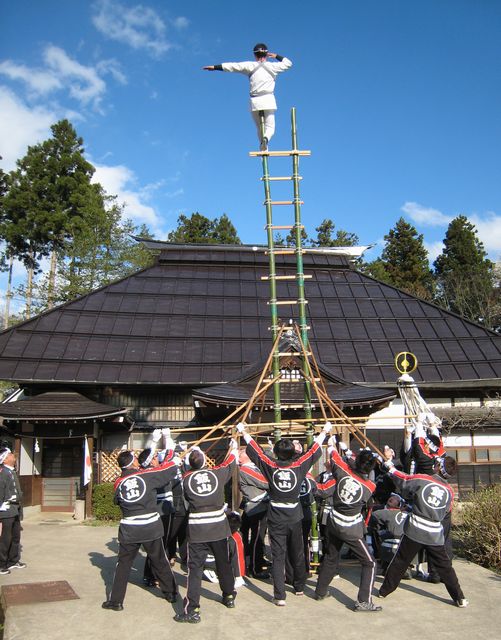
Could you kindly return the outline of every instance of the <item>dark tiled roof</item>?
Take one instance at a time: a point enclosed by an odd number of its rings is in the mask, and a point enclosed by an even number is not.
[[[127,410],[123,408],[118,408],[93,401],[76,392],[70,391],[60,391],[56,392],[46,392],[14,402],[8,402],[0,404],[0,416],[5,421],[21,420],[30,421],[45,420],[43,421],[74,420],[101,419],[126,414]]]
[[[154,266],[3,332],[0,336],[0,379],[28,382],[56,381],[68,383],[130,384],[207,386],[231,381],[241,377],[242,371],[265,359],[270,349],[268,283],[259,279],[268,272],[267,257],[262,251],[220,247],[174,247],[161,252]],[[493,381],[501,377],[501,338],[494,333],[351,269],[346,257],[334,255],[305,254],[304,259],[305,272],[314,276],[306,282],[306,296],[309,302],[310,340],[319,360],[339,379],[371,385],[394,384],[398,375],[393,364],[394,356],[400,351],[412,351],[419,359],[419,368],[413,375],[417,382],[437,383],[467,381]],[[296,296],[295,282],[278,281],[278,298],[293,300]],[[278,273],[295,272],[294,259],[289,256],[276,256]],[[284,321],[296,316],[296,307],[282,306],[279,310]]]

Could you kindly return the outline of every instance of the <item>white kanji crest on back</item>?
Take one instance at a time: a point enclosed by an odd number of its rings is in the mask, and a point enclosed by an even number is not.
[[[121,482],[119,489],[120,498],[125,502],[130,503],[136,502],[142,498],[146,491],[146,484],[140,476],[132,475]]]
[[[189,489],[195,494],[199,496],[210,496],[217,490],[219,482],[216,475],[211,470],[201,470],[192,474],[189,479]]]
[[[289,469],[277,469],[273,474],[272,478],[274,486],[281,491],[287,492],[293,490],[296,486],[297,482],[297,478],[295,474]]]
[[[345,476],[338,482],[337,491],[340,498],[343,503],[349,505],[359,502],[363,494],[362,484],[352,476]]]

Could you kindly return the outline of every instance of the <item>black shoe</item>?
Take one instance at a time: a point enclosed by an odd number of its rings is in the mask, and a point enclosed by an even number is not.
[[[330,597],[330,593],[329,592],[324,595],[319,594],[315,592],[313,598],[318,601],[320,601]]]
[[[152,578],[143,578],[143,584],[148,587],[156,587],[157,585],[156,581]]]
[[[14,564],[9,566],[8,568],[9,570],[14,569],[23,569],[27,567],[27,564],[20,561],[19,561]]]
[[[173,603],[177,602],[178,597],[178,593],[176,592],[172,593],[168,593],[164,594],[165,598],[169,603]]]
[[[411,569],[407,569],[404,575],[403,576],[403,580],[412,580],[412,578],[413,578]]]
[[[124,607],[122,603],[119,603],[111,601],[106,601],[102,603],[102,608],[104,609],[116,611],[122,611]]]
[[[223,605],[228,608],[235,608],[235,596],[233,595],[227,595],[229,596],[224,596],[222,600]]]
[[[184,623],[188,623],[195,624],[201,622],[201,615],[197,612],[193,612],[191,613],[186,613],[176,614],[173,619],[177,622]]]
[[[0,575],[9,575],[11,573],[9,569],[7,568],[2,568],[4,569],[0,569]]]
[[[363,602],[357,601],[353,608],[353,611],[358,612],[377,612],[382,611],[382,607],[378,606],[371,602]]]
[[[429,574],[427,578],[427,582],[430,583],[437,584],[441,582],[441,580],[438,574]]]

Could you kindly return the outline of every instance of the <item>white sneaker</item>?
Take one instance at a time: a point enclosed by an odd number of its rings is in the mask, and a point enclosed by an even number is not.
[[[218,582],[218,578],[216,573],[215,572],[215,571],[208,569],[203,570],[203,575],[212,583],[216,583]]]
[[[286,602],[285,600],[277,599],[274,598],[272,602],[277,606],[281,607],[286,606]]]
[[[469,601],[467,599],[463,598],[456,601],[456,603],[457,607],[461,608],[465,608],[469,605]]]
[[[244,578],[240,576],[239,576],[235,578],[234,584],[234,588],[236,589],[245,585],[246,584]]]

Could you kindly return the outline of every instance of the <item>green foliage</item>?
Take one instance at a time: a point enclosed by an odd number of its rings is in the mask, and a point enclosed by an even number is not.
[[[438,304],[475,322],[481,322],[487,326],[494,327],[499,320],[499,288],[494,286],[494,278],[493,265],[487,258],[483,245],[478,238],[475,226],[467,220],[465,216],[460,215],[449,224],[444,241],[444,248],[442,253],[434,262],[435,274],[437,282],[437,291],[436,300]]]
[[[469,502],[465,503],[460,513],[461,524],[455,528],[455,537],[459,540],[461,552],[466,558],[484,567],[501,571],[501,485],[493,485],[472,494]]]
[[[359,242],[358,236],[354,233],[345,231],[345,230],[339,228],[334,236],[335,225],[331,219],[324,219],[320,225],[315,229],[317,233],[317,239],[312,241],[312,246],[321,247],[339,247],[356,246]]]
[[[206,244],[241,244],[235,228],[226,214],[212,220],[195,211],[190,217],[183,214],[179,215],[177,228],[168,234],[168,241],[171,242],[185,244],[193,244],[197,243]]]
[[[433,291],[433,276],[429,266],[427,252],[423,244],[423,235],[417,233],[416,229],[402,218],[400,218],[393,229],[384,237],[386,243],[380,258],[367,265],[366,272],[376,278],[401,289],[413,295],[426,299],[430,299]]]
[[[95,484],[93,487],[92,503],[93,515],[97,520],[108,521],[118,521],[121,517],[121,511],[119,507],[114,504],[114,487],[113,483],[104,483],[100,484]]]

